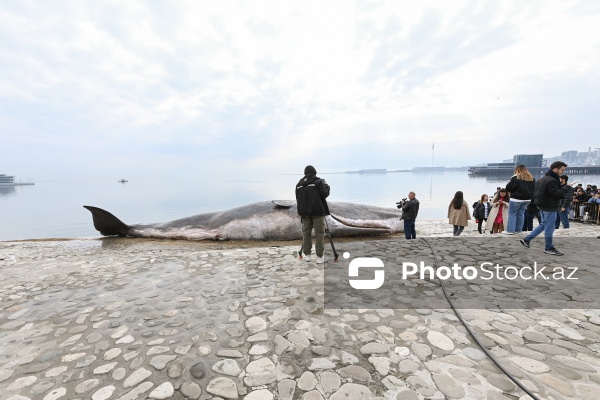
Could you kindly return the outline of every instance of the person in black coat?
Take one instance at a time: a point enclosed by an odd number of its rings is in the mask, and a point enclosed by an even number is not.
[[[515,174],[506,186],[506,190],[510,193],[510,201],[508,207],[508,220],[504,234],[513,234],[521,232],[524,221],[524,215],[527,207],[533,196],[535,188],[535,180],[531,174],[527,169],[525,165],[518,165],[515,169]]]
[[[564,171],[567,166],[563,161],[557,161],[551,164],[550,169],[544,176],[537,181],[533,197],[536,204],[540,211],[542,221],[533,231],[519,242],[529,249],[531,241],[543,231],[545,238],[545,248],[544,252],[551,255],[561,256],[563,254],[556,249],[553,244],[553,235],[555,228],[555,221],[561,206],[561,200],[564,195],[564,193],[560,186],[560,181],[559,177]]]
[[[574,193],[572,202],[577,203],[575,208],[576,212],[575,219],[578,219],[583,220],[583,218],[585,214],[585,205],[582,204],[585,203],[589,200],[589,197],[583,188],[578,188],[576,192]]]
[[[297,203],[298,214],[301,216],[303,235],[303,248],[304,258],[307,262],[311,260],[312,241],[311,236],[313,228],[315,232],[316,244],[317,263],[323,263],[324,259],[323,255],[324,251],[324,220],[325,216],[330,214],[326,199],[330,193],[330,186],[322,179],[316,176],[317,171],[312,165],[308,165],[304,171],[305,176],[297,183],[295,192]]]
[[[419,208],[419,202],[416,198],[415,193],[411,191],[408,195],[408,201],[401,207],[402,211],[402,218],[404,222],[404,230],[406,239],[416,239],[415,221],[418,214]]]
[[[481,234],[485,232],[485,226],[482,233],[482,225],[484,221],[488,222],[487,221],[488,216],[491,210],[491,205],[489,201],[488,202],[489,198],[487,194],[483,194],[480,199],[480,201],[475,202],[473,205],[473,215],[478,225],[478,232]]]
[[[568,217],[569,215],[571,205],[573,198],[574,190],[571,185],[567,184],[569,177],[566,175],[561,175],[560,178],[561,188],[564,193],[564,195],[561,201],[561,207],[558,213],[558,217],[555,223],[555,229],[559,229],[561,221],[564,229],[569,229],[570,226]]]

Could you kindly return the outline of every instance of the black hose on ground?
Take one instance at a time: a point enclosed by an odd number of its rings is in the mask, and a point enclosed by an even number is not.
[[[499,362],[482,343],[465,321],[459,311],[455,308],[453,303],[447,293],[442,280],[438,278],[439,283],[446,298],[452,309],[462,324],[482,350],[499,369],[521,389],[534,400],[541,400],[529,390],[518,380],[499,363]],[[422,240],[428,245],[433,255],[435,268],[438,269],[437,257],[435,252],[427,239],[423,238],[419,238]]]

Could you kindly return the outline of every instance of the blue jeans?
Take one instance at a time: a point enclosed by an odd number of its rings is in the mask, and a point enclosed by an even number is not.
[[[415,219],[404,219],[404,228],[405,238],[408,239],[416,239]]]
[[[557,215],[557,211],[544,211],[540,210],[541,218],[541,223],[530,233],[525,237],[525,240],[529,241],[538,236],[543,230],[545,238],[545,248],[550,249],[554,247],[552,241],[555,228],[555,223]]]
[[[528,205],[529,205],[530,201],[514,201],[510,200],[508,208],[508,221],[506,229],[507,232],[521,232],[524,222],[524,215]]]
[[[569,214],[569,209],[565,209],[565,211],[559,211],[558,213],[558,217],[556,220],[555,225],[555,229],[559,229],[560,225],[561,221],[562,222],[564,229],[568,229],[570,227],[569,222],[568,216]]]

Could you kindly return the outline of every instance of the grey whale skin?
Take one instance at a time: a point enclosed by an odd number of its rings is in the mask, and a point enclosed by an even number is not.
[[[94,227],[104,236],[118,235],[145,238],[184,239],[182,240],[296,240],[302,238],[301,223],[295,202],[289,201],[286,207],[279,206],[268,200],[243,206],[224,211],[205,213],[164,223],[127,225],[109,212],[93,206],[82,206],[92,213]],[[332,237],[387,235],[403,231],[403,224],[400,220],[401,212],[395,209],[340,202],[328,202],[331,215],[326,217]]]

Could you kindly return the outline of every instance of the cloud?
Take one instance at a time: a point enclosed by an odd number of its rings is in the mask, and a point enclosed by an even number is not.
[[[600,38],[594,33],[600,10],[595,4],[552,2],[490,2],[466,1],[446,3],[376,2],[183,1],[174,3],[120,2],[73,2],[41,3],[8,2],[0,11],[0,61],[4,68],[0,81],[0,138],[7,148],[0,162],[0,171],[33,176],[54,171],[106,172],[130,170],[186,172],[197,169],[251,173],[301,170],[313,158],[331,171],[374,167],[403,168],[430,163],[431,142],[436,142],[436,164],[461,165],[506,159],[517,153],[538,152],[541,144],[549,157],[569,148],[585,149],[596,137],[599,124],[596,110],[600,83]],[[577,130],[577,143],[565,143],[565,135]],[[35,154],[34,161],[18,156],[24,153]]]

